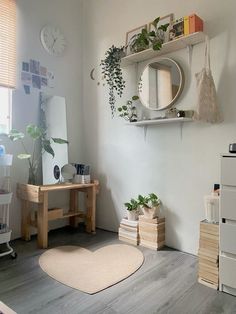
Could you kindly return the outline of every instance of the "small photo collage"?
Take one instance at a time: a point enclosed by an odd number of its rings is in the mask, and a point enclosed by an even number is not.
[[[21,80],[24,88],[25,94],[30,94],[31,90],[31,88],[40,89],[50,87],[50,88],[54,87],[53,81],[54,79],[54,75],[52,72],[48,71],[47,67],[41,65],[40,62],[32,59],[31,58],[29,62],[22,62],[21,76]]]

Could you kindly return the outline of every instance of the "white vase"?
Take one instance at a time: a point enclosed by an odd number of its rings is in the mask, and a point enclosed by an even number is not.
[[[152,219],[158,217],[159,211],[159,205],[151,208],[146,207],[142,207],[142,210],[144,214],[145,218]]]
[[[131,211],[128,211],[127,209],[127,214],[128,220],[134,221],[138,220],[138,211],[133,211],[135,210]]]

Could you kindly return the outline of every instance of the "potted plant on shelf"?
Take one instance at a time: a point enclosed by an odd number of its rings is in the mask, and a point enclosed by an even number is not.
[[[45,129],[32,124],[29,124],[26,128],[27,135],[31,138],[33,143],[32,152],[30,153],[26,147],[24,140],[25,134],[15,129],[13,129],[9,132],[8,137],[14,142],[19,140],[23,149],[25,151],[17,156],[20,159],[27,159],[29,167],[29,171],[28,184],[33,184],[33,185],[37,184],[37,179],[38,169],[42,155],[46,152],[50,154],[54,157],[55,155],[54,151],[51,145],[52,142],[59,144],[68,144],[68,141],[60,138],[53,138],[47,137]],[[37,144],[41,144],[41,150],[37,153]]]
[[[109,102],[112,114],[112,117],[114,117],[115,109],[116,96],[114,95],[116,94],[120,97],[122,96],[124,88],[125,88],[125,80],[124,82],[121,66],[121,58],[125,56],[124,47],[125,46],[123,46],[119,48],[113,45],[106,51],[105,55],[105,59],[101,60],[102,73],[108,85],[109,89]]]
[[[119,117],[121,117],[125,119],[127,121],[132,122],[136,122],[137,120],[137,109],[133,102],[139,100],[139,97],[137,96],[133,96],[132,99],[127,101],[126,105],[124,105],[120,107],[118,107]]]
[[[158,209],[160,205],[160,200],[156,194],[152,193],[151,193],[147,196],[138,195],[138,205],[141,207],[145,217],[151,219],[152,219],[158,216]]]
[[[168,23],[158,26],[159,20],[160,22],[160,17],[158,17],[150,24],[154,26],[154,30],[150,31],[149,34],[149,40],[154,51],[155,50],[159,50],[161,49],[165,39],[165,34],[168,28],[169,24],[170,23]]]
[[[138,219],[139,211],[139,205],[138,201],[132,198],[129,202],[124,203],[125,207],[126,207],[128,220],[132,220],[133,221]]]
[[[136,34],[130,38],[129,45],[128,45],[130,49],[131,53],[136,53],[144,50],[148,48],[149,48],[149,34],[146,28],[143,28],[140,33]]]

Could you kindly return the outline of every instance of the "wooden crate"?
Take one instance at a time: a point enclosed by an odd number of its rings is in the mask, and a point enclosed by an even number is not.
[[[209,223],[206,221],[200,221],[200,231],[199,248],[198,255],[199,259],[198,276],[198,282],[212,288],[217,290],[219,285],[219,225],[214,223]]]
[[[161,248],[165,245],[165,218],[158,218],[150,219],[146,218],[142,215],[140,215],[139,218],[139,229],[140,245],[154,250],[157,250]]]

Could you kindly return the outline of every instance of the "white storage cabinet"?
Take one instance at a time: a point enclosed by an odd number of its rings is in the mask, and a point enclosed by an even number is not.
[[[220,290],[234,295],[236,296],[236,154],[226,154],[221,156],[221,184],[220,207],[220,241],[219,246],[220,250],[219,265],[219,284]]]
[[[9,225],[9,211],[10,205],[12,198],[11,186],[10,181],[10,168],[12,164],[12,159],[13,155],[5,154],[0,156],[0,245],[5,244],[6,244],[7,250],[2,253],[0,253],[0,257],[7,255],[11,255],[12,259],[17,257],[16,251],[15,253],[12,247],[11,247],[9,243],[11,238],[11,234],[12,230],[10,230]]]

